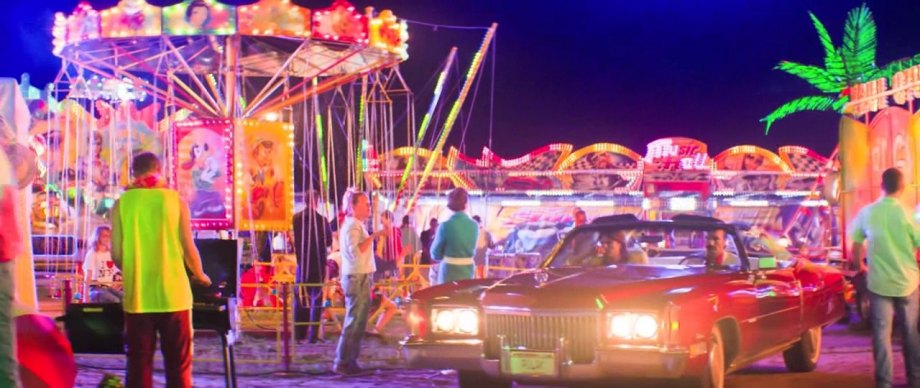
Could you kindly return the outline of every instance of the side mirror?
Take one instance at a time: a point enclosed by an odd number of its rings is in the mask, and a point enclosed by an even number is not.
[[[758,270],[768,270],[777,268],[777,261],[775,257],[762,257],[758,259]]]

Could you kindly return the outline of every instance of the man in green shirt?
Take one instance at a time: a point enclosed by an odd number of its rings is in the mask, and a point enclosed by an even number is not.
[[[905,366],[910,387],[920,387],[920,334],[918,330],[918,287],[920,283],[920,273],[915,254],[920,245],[920,233],[917,226],[898,201],[904,187],[903,175],[897,168],[889,168],[882,174],[882,187],[886,195],[877,201],[861,209],[853,222],[850,234],[853,242],[852,257],[862,271],[867,271],[867,283],[870,301],[870,311],[873,336],[873,353],[875,364],[876,387],[885,388],[892,386],[892,363],[891,334],[894,313],[897,309],[904,330]],[[863,263],[863,243],[868,240],[868,265]]]
[[[167,188],[160,176],[161,165],[158,156],[145,151],[132,159],[132,170],[135,180],[115,204],[112,211],[112,258],[123,274],[125,325],[127,352],[126,387],[153,388],[153,370],[157,336],[161,337],[161,348],[168,387],[191,387],[192,351],[191,309],[193,304],[190,280],[186,272],[186,267],[192,273],[192,279],[206,286],[212,282],[203,270],[201,260],[192,236],[189,208],[176,191]]]

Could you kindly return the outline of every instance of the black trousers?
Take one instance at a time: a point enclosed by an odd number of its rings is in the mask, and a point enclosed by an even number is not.
[[[322,287],[308,286],[310,287],[299,288],[304,291],[304,295],[296,295],[294,307],[294,320],[295,324],[294,335],[296,340],[302,340],[306,339],[314,343],[319,337],[320,328],[319,323],[323,311],[322,300]]]

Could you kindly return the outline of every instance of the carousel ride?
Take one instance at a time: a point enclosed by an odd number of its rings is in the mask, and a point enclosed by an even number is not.
[[[411,93],[402,80],[398,65],[407,58],[407,25],[389,10],[357,9],[345,0],[335,0],[328,8],[308,9],[284,0],[264,0],[237,8],[211,0],[191,0],[165,7],[153,6],[142,0],[123,0],[111,9],[97,10],[83,2],[71,13],[54,16],[54,52],[63,62],[55,81],[42,91],[27,92],[34,117],[29,140],[40,163],[33,185],[34,204],[30,214],[37,271],[59,274],[78,272],[85,244],[96,227],[108,223],[109,210],[130,180],[129,161],[139,152],[153,152],[165,160],[165,177],[190,205],[194,229],[200,233],[287,231],[295,206],[295,191],[313,192],[332,208],[346,186],[363,186],[362,170],[368,153],[392,143],[396,113],[411,109]]]
[[[8,101],[18,101],[2,118],[12,125],[2,126],[4,137],[17,139],[6,148],[25,192],[31,187],[31,207],[24,221],[32,227],[27,247],[32,260],[16,260],[30,269],[17,269],[20,296],[40,290],[38,300],[21,296],[21,302],[56,316],[60,303],[46,303],[61,297],[65,303],[86,301],[79,283],[84,254],[88,251],[96,227],[109,224],[110,210],[130,180],[129,162],[140,152],[154,152],[164,161],[164,175],[190,206],[198,238],[231,236],[241,242],[260,233],[289,231],[297,193],[308,190],[332,208],[337,192],[348,186],[364,186],[360,171],[373,148],[392,144],[396,111],[411,109],[411,93],[402,80],[398,65],[407,58],[407,25],[390,11],[359,10],[345,0],[335,0],[325,9],[307,9],[283,0],[264,0],[236,8],[213,0],[189,0],[167,7],[153,6],[142,0],[123,0],[110,9],[98,10],[83,2],[71,13],[54,15],[54,53],[63,65],[53,82],[41,90],[31,86],[25,74],[20,95]],[[72,386],[76,371],[69,343],[47,317],[35,321],[36,314],[18,313],[19,333],[30,336],[23,343],[48,342],[19,355],[24,381],[29,386]],[[41,365],[56,357],[62,373],[42,373]],[[19,86],[4,84],[3,92],[20,93]],[[31,120],[19,116],[31,113]]]

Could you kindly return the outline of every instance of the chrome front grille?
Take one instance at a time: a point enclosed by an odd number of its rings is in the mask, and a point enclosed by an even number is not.
[[[598,318],[596,314],[542,315],[491,314],[487,313],[484,318],[486,340],[485,345],[485,354],[488,359],[499,359],[501,350],[501,343],[500,336],[503,336],[505,345],[514,348],[522,347],[531,350],[543,350],[552,351],[558,348],[560,338],[565,338],[566,342],[567,353],[574,363],[589,363],[593,361],[598,329]]]

